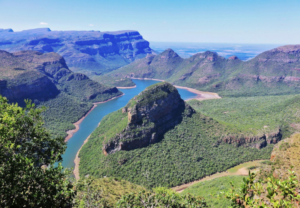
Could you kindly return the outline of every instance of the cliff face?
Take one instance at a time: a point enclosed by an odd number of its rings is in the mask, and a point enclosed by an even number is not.
[[[148,78],[163,79],[173,84],[195,88],[204,91],[210,91],[217,92],[222,96],[228,95],[233,96],[263,95],[270,94],[274,95],[290,93],[300,93],[300,45],[284,46],[267,51],[248,61],[244,62],[234,56],[227,59],[220,56],[216,53],[208,51],[203,53],[198,53],[187,59],[182,59],[173,51],[169,49],[160,54],[148,56],[107,74],[108,75],[118,80],[124,78]]]
[[[82,71],[91,70],[98,74],[112,70],[125,65],[137,59],[143,58],[148,54],[152,52],[148,41],[144,40],[142,36],[136,31],[123,31],[111,32],[89,31],[52,31],[48,28],[43,28],[39,29],[27,30],[15,33],[17,32],[3,30],[2,33],[0,29],[0,49],[12,52],[23,50],[32,50],[44,53],[55,52],[64,57],[69,67],[73,67],[74,70],[80,70]]]
[[[128,122],[126,128],[112,138],[107,139],[103,146],[103,154],[110,154],[122,150],[130,150],[147,146],[161,140],[164,133],[170,129],[173,128],[182,121],[183,116],[191,116],[195,111],[181,99],[177,89],[168,83],[159,83],[148,88],[130,101],[122,110],[122,113],[128,114]]]
[[[265,134],[261,136],[246,137],[240,136],[231,136],[223,138],[220,140],[219,140],[218,144],[223,143],[221,142],[234,145],[238,147],[240,146],[258,148],[256,149],[260,149],[267,146],[269,144],[275,144],[282,140],[282,134],[280,128],[277,132],[269,133],[270,134]]]
[[[86,76],[82,74],[72,72],[68,67],[63,57],[53,52],[44,54],[40,52],[32,51],[24,51],[13,53],[9,53],[4,51],[0,51],[0,94],[8,98],[10,102],[23,102],[24,99],[31,99],[34,101],[43,101],[56,97],[61,91],[73,96],[77,97],[83,101],[102,101],[104,97],[108,99],[122,93],[115,88],[106,87],[98,83],[91,80]]]

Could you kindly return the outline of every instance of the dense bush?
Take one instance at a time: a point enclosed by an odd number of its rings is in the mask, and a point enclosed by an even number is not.
[[[171,190],[164,188],[157,188],[152,190],[154,191],[152,192],[148,191],[142,191],[137,194],[129,194],[124,196],[117,202],[116,207],[120,208],[137,207],[161,207],[182,208],[203,208],[208,207],[205,201],[202,197],[196,197],[192,195],[189,194],[185,195],[180,195]]]
[[[300,122],[300,106],[299,108],[300,99],[300,95],[287,95],[283,96],[272,96],[252,97],[230,98],[225,98],[213,100],[198,101],[198,100],[187,101],[195,110],[207,116],[211,117],[215,120],[227,126],[234,132],[238,133],[242,133],[246,135],[255,135],[277,131],[280,127],[286,139],[295,129],[291,129],[290,124]]]
[[[243,207],[247,208],[254,207],[265,208],[269,207],[276,208],[295,207],[299,207],[300,198],[299,187],[299,183],[294,172],[289,170],[289,175],[288,179],[284,180],[272,177],[268,177],[267,179],[258,181],[255,180],[256,176],[254,173],[249,173],[249,177],[243,179],[243,183],[240,189],[237,189],[233,184],[231,190],[226,193],[226,197],[231,200],[233,207]]]
[[[22,108],[15,104],[8,104],[6,99],[0,96],[0,188],[0,207],[71,207],[75,193],[71,182],[67,178],[68,172],[64,171],[60,163],[56,167],[54,164],[62,161],[61,154],[65,151],[66,145],[62,137],[53,138],[43,126],[41,114],[44,109],[35,109],[33,104],[26,100],[26,107]]]
[[[188,193],[193,195],[195,196],[199,196],[203,197],[209,206],[213,208],[222,208],[229,207],[231,203],[230,204],[230,200],[225,198],[224,195],[220,196],[220,194],[230,189],[231,185],[231,183],[236,187],[240,187],[243,183],[243,178],[246,176],[224,176],[210,180],[196,183],[183,191],[180,194],[184,195]]]

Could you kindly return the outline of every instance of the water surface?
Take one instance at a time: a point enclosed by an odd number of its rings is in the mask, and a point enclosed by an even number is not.
[[[63,166],[69,168],[74,167],[74,160],[77,152],[80,148],[85,140],[96,128],[104,116],[121,108],[125,106],[128,102],[128,101],[141,92],[147,87],[154,84],[160,81],[146,80],[132,80],[136,84],[136,88],[128,89],[119,89],[125,94],[122,96],[105,103],[99,104],[97,106],[93,111],[89,113],[85,119],[83,120],[79,126],[79,129],[67,143],[67,149],[63,157]],[[188,91],[184,89],[178,89],[181,96],[184,100],[193,98],[197,96],[196,94]]]

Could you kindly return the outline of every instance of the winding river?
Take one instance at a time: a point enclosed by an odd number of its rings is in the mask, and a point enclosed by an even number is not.
[[[65,153],[63,156],[63,161],[62,165],[65,167],[70,168],[74,167],[74,159],[78,150],[79,150],[82,145],[84,141],[96,128],[104,116],[121,108],[125,106],[128,102],[128,101],[141,92],[147,87],[154,84],[160,81],[148,80],[132,80],[136,84],[136,88],[126,89],[119,89],[125,94],[122,96],[105,103],[98,104],[86,117],[79,125],[79,130],[68,140],[67,144],[67,148]],[[186,100],[196,98],[198,95],[185,89],[178,89],[182,99]]]

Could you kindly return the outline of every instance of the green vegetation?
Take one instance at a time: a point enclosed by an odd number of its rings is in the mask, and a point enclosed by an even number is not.
[[[231,187],[230,183],[232,183],[235,187],[239,187],[243,184],[243,180],[244,176],[226,176],[218,178],[211,180],[205,181],[197,183],[186,189],[182,192],[179,194],[184,195],[188,193],[191,194],[195,196],[199,196],[203,197],[209,206],[215,208],[220,208],[229,207],[231,203],[230,200],[220,196],[223,192],[228,191]]]
[[[164,188],[159,187],[161,188],[156,188],[151,192],[142,191],[137,194],[130,194],[123,196],[117,203],[117,207],[119,208],[138,207],[164,207],[185,208],[204,208],[208,207],[205,201],[202,197],[196,197],[188,194],[186,195],[180,195],[171,190]]]
[[[135,86],[135,84],[132,80],[128,78],[124,78],[116,79],[110,76],[102,75],[104,76],[90,76],[91,79],[107,86],[116,87],[114,86],[121,87],[131,87]]]
[[[197,113],[190,118],[184,117],[182,122],[173,129],[167,132],[161,142],[142,148],[129,151],[121,151],[105,156],[102,152],[102,147],[104,139],[101,135],[108,131],[106,122],[110,120],[110,116],[115,114],[109,114],[102,121],[98,128],[92,134],[88,143],[85,144],[80,152],[80,173],[81,177],[88,174],[97,177],[109,176],[120,177],[131,182],[148,187],[152,187],[161,186],[170,187],[193,181],[211,174],[229,169],[231,167],[250,160],[268,159],[273,147],[271,144],[260,150],[253,148],[235,147],[232,145],[222,143],[217,146],[215,144],[222,135],[230,134],[229,129],[212,119]]]
[[[290,144],[286,142],[284,143],[282,143],[279,148],[279,149],[283,151],[287,150],[290,146]]]
[[[169,49],[156,56],[152,55],[136,61],[109,73],[105,76],[110,76],[112,79],[119,80],[125,77],[146,78],[163,79],[175,85],[184,86],[204,91],[217,92],[220,96],[225,97],[259,96],[270,95],[300,94],[300,86],[299,82],[300,76],[300,72],[296,69],[300,69],[299,54],[299,46],[285,46],[265,52],[248,61],[244,62],[238,59],[226,59],[213,52],[208,51],[196,54],[187,59],[183,59],[176,54],[173,50]],[[296,51],[293,47],[297,48]]]
[[[279,208],[292,207],[298,207],[300,200],[300,195],[298,191],[300,187],[296,175],[294,171],[289,171],[289,176],[287,180],[280,179],[273,177],[269,177],[266,179],[258,181],[256,179],[256,174],[249,172],[249,177],[243,179],[243,183],[240,189],[236,189],[235,184],[230,184],[232,185],[231,190],[226,193],[226,197],[231,200],[231,205],[234,207],[239,207],[248,208],[252,207],[256,208],[265,207]]]
[[[146,191],[146,189],[140,186],[118,178],[102,178],[98,179],[91,177],[87,177],[89,178],[82,179],[78,182],[77,187],[77,191],[76,202],[78,206],[83,208],[89,206],[97,207],[97,205],[105,205],[108,207],[112,207],[120,200],[123,195],[130,194],[136,194],[142,191]]]
[[[65,151],[66,145],[62,137],[53,138],[43,126],[41,114],[44,109],[35,109],[34,105],[27,101],[25,109],[15,105],[8,104],[7,99],[0,96],[0,179],[0,207],[71,207],[72,202],[75,195],[72,183],[67,179],[68,171],[64,171],[60,163],[55,167],[55,163],[63,161],[61,155]]]
[[[215,120],[231,129],[234,132],[238,134],[242,133],[246,135],[256,135],[278,131],[279,127],[283,132],[283,137],[286,138],[295,130],[290,127],[291,123],[300,123],[300,95],[288,95],[284,96],[272,96],[252,97],[230,98],[224,98],[216,100],[208,100],[202,101],[192,100],[188,102],[195,110],[207,116],[211,117]]]
[[[293,170],[296,174],[299,181],[300,179],[300,157],[299,153],[300,149],[300,135],[298,132],[294,134],[291,137],[279,142],[279,143],[274,146],[271,156],[271,161],[267,164],[264,165],[261,169],[259,173],[259,177],[264,178],[272,176],[281,178],[286,179],[288,178],[288,174],[287,170],[293,167]]]
[[[99,124],[103,127],[98,133],[98,134],[102,139],[105,143],[106,142],[110,139],[116,135],[116,133],[121,132],[127,126],[128,122],[127,114],[126,113],[122,113],[122,111],[121,109],[117,111],[110,114],[110,116],[106,116],[101,120],[101,124]]]
[[[157,83],[150,86],[145,90],[138,95],[133,99],[130,102],[130,104],[125,105],[131,107],[136,104],[137,101],[139,101],[137,107],[145,106],[152,103],[157,100],[161,100],[165,98],[171,93],[177,90],[176,89],[174,86],[164,82],[159,82],[161,83]]]
[[[90,102],[85,102],[81,101],[77,98],[66,94],[62,92],[56,97],[47,101],[41,102],[37,102],[39,106],[43,106],[47,107],[47,111],[43,112],[43,117],[45,121],[45,127],[50,131],[53,136],[57,136],[66,137],[66,130],[75,129],[73,124],[77,121],[87,112],[92,108],[93,104]]]
[[[30,99],[38,106],[46,106],[47,110],[43,114],[45,120],[46,126],[54,136],[66,136],[66,131],[75,128],[72,124],[81,118],[92,106],[94,102],[100,102],[123,94],[115,88],[105,86],[89,79],[86,75],[74,73],[69,69],[62,57],[55,53],[48,53],[44,54],[34,51],[23,51],[12,54],[4,51],[0,51],[0,94],[8,98],[9,102],[13,103],[17,103],[21,106],[25,106],[24,99]]]
[[[110,208],[115,207],[119,208],[138,207],[163,207],[186,208],[202,208],[207,207],[205,200],[201,197],[196,197],[192,195],[188,194],[184,195],[180,195],[169,189],[161,187],[152,190],[148,190],[140,186],[136,185],[124,180],[117,178],[106,178],[96,179],[92,177],[88,177],[84,179],[79,181],[77,185],[78,193],[75,200],[76,202],[76,207],[82,208],[85,207],[95,207]]]

